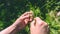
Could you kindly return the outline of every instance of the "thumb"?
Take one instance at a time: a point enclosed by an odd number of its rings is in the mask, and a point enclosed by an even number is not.
[[[35,20],[33,20],[30,25],[32,27],[36,26],[35,25]]]

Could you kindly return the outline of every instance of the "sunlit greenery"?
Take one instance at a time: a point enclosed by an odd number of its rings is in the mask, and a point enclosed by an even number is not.
[[[32,10],[34,14],[34,17],[39,17],[43,20],[49,24],[50,28],[50,34],[60,34],[60,16],[57,16],[57,14],[60,10],[60,0],[0,0],[0,31],[11,25],[20,15],[27,11],[28,11]],[[20,34],[29,34],[29,26],[30,25],[26,26],[27,27],[20,32],[17,33]]]

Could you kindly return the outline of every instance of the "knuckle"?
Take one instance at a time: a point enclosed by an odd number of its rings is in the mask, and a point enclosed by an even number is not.
[[[40,24],[40,22],[37,24],[41,25],[43,23],[41,22]]]
[[[38,25],[43,25],[44,23],[43,22],[39,22]]]

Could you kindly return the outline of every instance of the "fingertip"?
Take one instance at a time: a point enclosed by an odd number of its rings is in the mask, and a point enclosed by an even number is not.
[[[49,26],[48,25],[45,21],[45,26]]]
[[[29,22],[30,22],[34,19],[31,18],[29,18]]]
[[[27,19],[24,20],[26,25],[28,23],[28,19]]]

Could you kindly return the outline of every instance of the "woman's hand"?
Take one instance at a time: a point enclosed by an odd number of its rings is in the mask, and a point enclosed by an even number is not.
[[[49,28],[47,23],[43,21],[38,17],[36,17],[35,20],[32,21],[30,27],[30,33],[33,34],[49,34]]]
[[[18,24],[19,28],[20,29],[24,28],[28,23],[29,22],[31,22],[33,18],[33,13],[31,12],[27,12],[23,14],[15,21],[15,24]]]
[[[19,30],[24,28],[28,23],[28,22],[32,21],[33,18],[31,17],[33,16],[32,12],[27,12],[25,13],[18,18],[13,24],[0,32],[0,34],[16,34]]]

